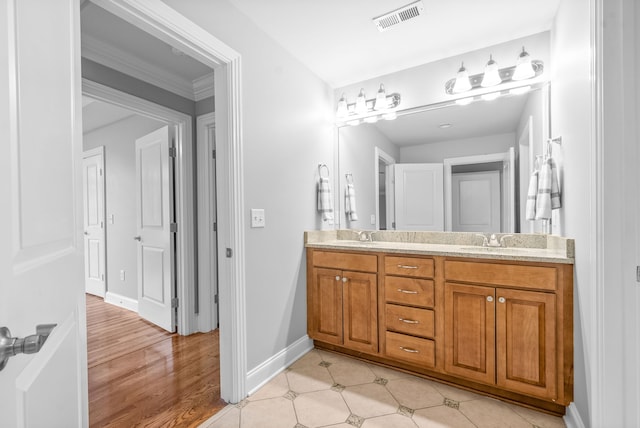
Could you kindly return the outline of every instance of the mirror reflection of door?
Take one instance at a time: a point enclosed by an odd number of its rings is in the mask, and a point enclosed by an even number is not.
[[[375,228],[378,230],[390,230],[395,229],[394,173],[394,169],[395,159],[378,147],[374,148],[374,161],[375,165],[374,172],[376,181],[375,186],[377,193],[375,204],[376,211]]]

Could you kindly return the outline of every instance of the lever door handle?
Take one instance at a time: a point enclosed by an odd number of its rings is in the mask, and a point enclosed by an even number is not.
[[[36,334],[28,336],[24,338],[11,337],[11,333],[7,327],[0,327],[0,371],[5,367],[9,358],[22,353],[27,354],[37,353],[42,347],[53,329],[55,328],[56,324],[44,324],[36,326]]]
[[[141,236],[134,236],[133,239],[137,241],[141,242]]]

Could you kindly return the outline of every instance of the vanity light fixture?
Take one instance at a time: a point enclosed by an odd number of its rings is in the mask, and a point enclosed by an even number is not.
[[[401,98],[399,93],[395,93],[387,95],[383,84],[381,84],[375,98],[371,99],[367,99],[363,88],[361,89],[356,99],[355,103],[349,104],[344,93],[338,101],[336,111],[336,118],[339,125],[349,125],[354,126],[359,124],[363,121],[367,123],[374,123],[380,119],[387,120],[392,120],[397,117],[395,110],[400,103]]]
[[[491,87],[506,83],[528,80],[536,77],[542,74],[544,70],[544,63],[540,60],[532,60],[523,46],[522,52],[519,53],[516,65],[503,68],[499,68],[497,63],[491,55],[483,73],[468,76],[468,85],[465,84],[466,78],[466,69],[463,64],[460,68],[456,76],[445,83],[445,92],[452,95],[466,92],[474,89]]]

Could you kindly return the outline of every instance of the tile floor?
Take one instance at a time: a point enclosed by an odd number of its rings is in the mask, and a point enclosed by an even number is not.
[[[297,428],[329,427],[340,428],[421,428],[425,427],[444,428],[482,428],[486,427],[525,428],[555,428],[566,427],[562,419],[442,384],[321,350],[314,349],[241,403],[230,405],[201,426],[201,428]]]

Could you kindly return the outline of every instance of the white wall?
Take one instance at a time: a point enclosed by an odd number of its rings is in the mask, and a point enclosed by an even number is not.
[[[442,163],[444,159],[458,157],[500,153],[505,153],[512,147],[516,147],[517,143],[515,132],[464,139],[437,142],[415,146],[402,147],[400,150],[400,163]]]
[[[376,215],[375,202],[378,192],[375,186],[375,165],[378,161],[375,157],[375,148],[377,147],[394,158],[398,163],[400,158],[400,151],[398,147],[387,139],[385,135],[372,126],[347,126],[340,129],[339,154],[340,164],[338,169],[340,174],[337,195],[340,207],[340,228],[365,229],[369,230],[376,228],[370,221],[371,215]],[[344,213],[345,199],[346,173],[352,173],[356,195],[356,202],[358,221],[352,222],[346,220]]]
[[[241,55],[242,68],[244,189],[247,227],[251,208],[265,208],[266,228],[245,230],[246,286],[247,368],[251,371],[306,334],[306,272],[303,231],[321,228],[321,221],[317,211],[316,183],[318,176],[318,162],[333,166],[333,93],[328,86],[264,33],[226,0],[212,2],[175,0],[164,0],[167,4],[228,45]]]
[[[597,172],[595,166],[595,139],[593,133],[593,113],[591,55],[591,18],[589,2],[577,0],[562,0],[552,33],[552,59],[553,67],[551,93],[552,137],[561,136],[564,162],[563,177],[561,184],[563,208],[560,212],[558,233],[576,239],[576,257],[574,287],[574,402],[580,418],[587,427],[591,426],[590,403],[594,396],[590,385],[593,380],[595,331],[594,314],[596,274],[596,242],[595,181]]]
[[[106,291],[132,299],[137,300],[137,243],[132,239],[136,235],[135,170],[135,140],[165,125],[155,120],[136,115],[83,135],[83,149],[87,150],[100,146],[105,146],[105,183],[106,215]],[[125,279],[121,281],[120,270],[125,270]],[[112,215],[115,222],[108,221]]]

